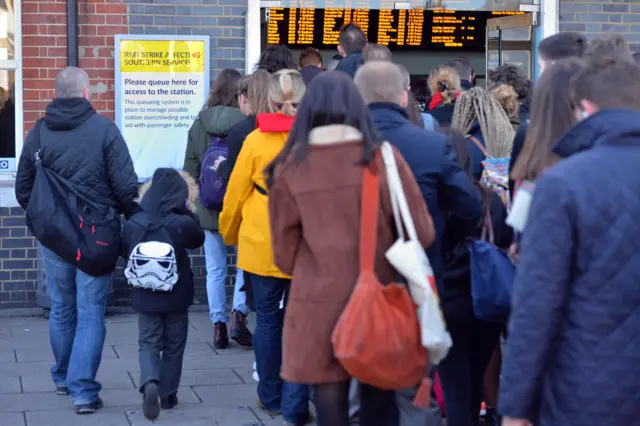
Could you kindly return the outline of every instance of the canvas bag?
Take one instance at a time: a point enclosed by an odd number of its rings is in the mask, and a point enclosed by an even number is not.
[[[214,137],[202,160],[200,177],[198,182],[200,191],[200,199],[204,207],[217,211],[222,211],[223,202],[227,187],[227,184],[220,174],[219,169],[220,159],[227,160],[229,149],[225,140],[219,137]]]
[[[486,149],[478,139],[472,136],[467,136],[467,139],[471,140],[480,150],[486,158],[482,161],[483,171],[480,182],[484,186],[489,189],[498,194],[506,208],[509,209],[511,205],[511,199],[509,189],[509,165],[511,157],[509,156],[498,158],[491,156]]]
[[[364,168],[361,207],[360,234],[360,273],[354,290],[332,334],[332,343],[335,356],[350,375],[364,383],[383,389],[394,390],[407,388],[417,385],[423,378],[428,362],[426,350],[421,344],[419,324],[416,314],[416,306],[412,299],[406,286],[395,283],[384,285],[379,281],[374,269],[377,240],[377,228],[380,205],[380,153],[378,152],[375,164]]]
[[[386,141],[381,148],[382,157],[384,162],[398,236],[398,239],[386,253],[386,258],[399,273],[404,276],[408,283],[411,295],[418,306],[418,316],[420,324],[422,345],[427,349],[430,362],[435,365],[445,358],[452,345],[452,339],[447,331],[444,319],[440,307],[435,277],[428,258],[418,238],[414,222],[411,215],[391,145]],[[409,238],[405,238],[404,228],[407,232]]]
[[[120,256],[121,221],[120,216],[114,207],[93,202],[87,194],[80,191],[78,187],[48,167],[44,161],[46,146],[41,145],[41,134],[42,120],[38,120],[33,131],[36,148],[35,159],[36,174],[32,190],[26,210],[26,224],[33,235],[41,244],[63,259],[89,275],[96,277],[112,273]]]

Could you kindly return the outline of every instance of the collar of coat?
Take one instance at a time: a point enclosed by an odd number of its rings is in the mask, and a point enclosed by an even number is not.
[[[627,109],[613,109],[599,112],[588,118],[576,124],[557,141],[552,150],[561,157],[565,158],[583,151],[589,150],[597,145],[622,145],[634,143],[638,143],[640,135],[640,112]]]
[[[345,142],[362,140],[362,136],[361,132],[352,126],[341,124],[337,124],[333,125],[329,125],[317,127],[311,130],[309,134],[309,143],[312,145],[328,145]]]
[[[287,116],[283,114],[279,113],[267,113],[263,114],[258,114],[256,124],[262,133],[270,133],[289,132],[291,129],[295,120],[295,116]]]

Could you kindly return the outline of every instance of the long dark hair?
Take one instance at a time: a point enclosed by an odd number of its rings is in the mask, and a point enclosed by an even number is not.
[[[309,147],[309,134],[313,128],[327,125],[344,124],[351,126],[359,130],[362,135],[363,152],[362,163],[368,165],[381,143],[381,139],[374,128],[370,113],[351,78],[344,73],[336,71],[331,71],[320,74],[311,81],[298,108],[295,121],[285,146],[281,152],[265,170],[268,186],[272,185],[275,168],[286,160],[290,160],[294,163],[300,163],[307,158]]]
[[[242,78],[242,76],[238,70],[234,69],[223,69],[219,74],[213,83],[209,95],[205,108],[212,108],[216,106],[225,106],[237,108],[239,107],[237,98],[238,92],[238,86]]]
[[[255,67],[255,70],[262,69],[272,74],[283,69],[297,69],[297,66],[293,59],[293,56],[291,50],[285,46],[275,45],[269,45],[262,53]]]
[[[582,67],[582,61],[576,58],[569,58],[557,62],[549,66],[541,76],[533,92],[533,98],[530,121],[531,121],[522,150],[511,172],[512,180],[536,180],[543,171],[557,161],[557,157],[552,152],[553,144],[576,123],[574,106],[571,100],[571,79]]]
[[[424,127],[424,120],[421,114],[419,107],[416,102],[414,95],[411,91],[407,91],[408,97],[408,102],[406,108],[409,121],[423,129]]]

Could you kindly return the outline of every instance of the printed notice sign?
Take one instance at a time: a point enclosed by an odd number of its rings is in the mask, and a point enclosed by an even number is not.
[[[208,37],[193,37],[185,38],[173,37],[121,35],[116,37],[116,120],[130,151],[138,178],[145,179],[152,176],[155,169],[162,167],[183,168],[188,131],[205,102],[209,84]]]

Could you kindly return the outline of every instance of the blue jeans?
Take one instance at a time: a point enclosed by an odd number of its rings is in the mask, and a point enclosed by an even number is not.
[[[46,274],[51,305],[49,324],[50,332],[50,341],[56,364],[51,369],[53,382],[58,387],[68,386],[74,405],[92,404],[97,398],[102,385],[95,380],[101,360],[106,331],[104,320],[106,309],[108,291],[112,274],[94,277],[79,270],[73,265],[60,258],[50,250],[43,248]]]
[[[284,421],[291,424],[302,424],[308,419],[309,411],[309,386],[283,381],[280,377],[282,358],[282,338],[284,314],[284,308],[281,308],[281,302],[286,304],[286,295],[290,284],[289,280],[250,274],[256,312],[256,327],[253,337],[253,344],[256,360],[258,375],[260,379],[258,386],[258,397],[267,411],[274,412],[282,411]]]
[[[204,247],[207,275],[206,280],[210,319],[214,324],[219,322],[226,323],[230,320],[226,312],[226,297],[225,284],[227,272],[227,257],[229,248],[224,244],[222,236],[218,232],[205,231],[205,242]],[[244,283],[243,271],[237,268],[233,300],[233,310],[237,310],[244,315],[248,315],[248,308],[246,304],[246,294],[240,290]]]

